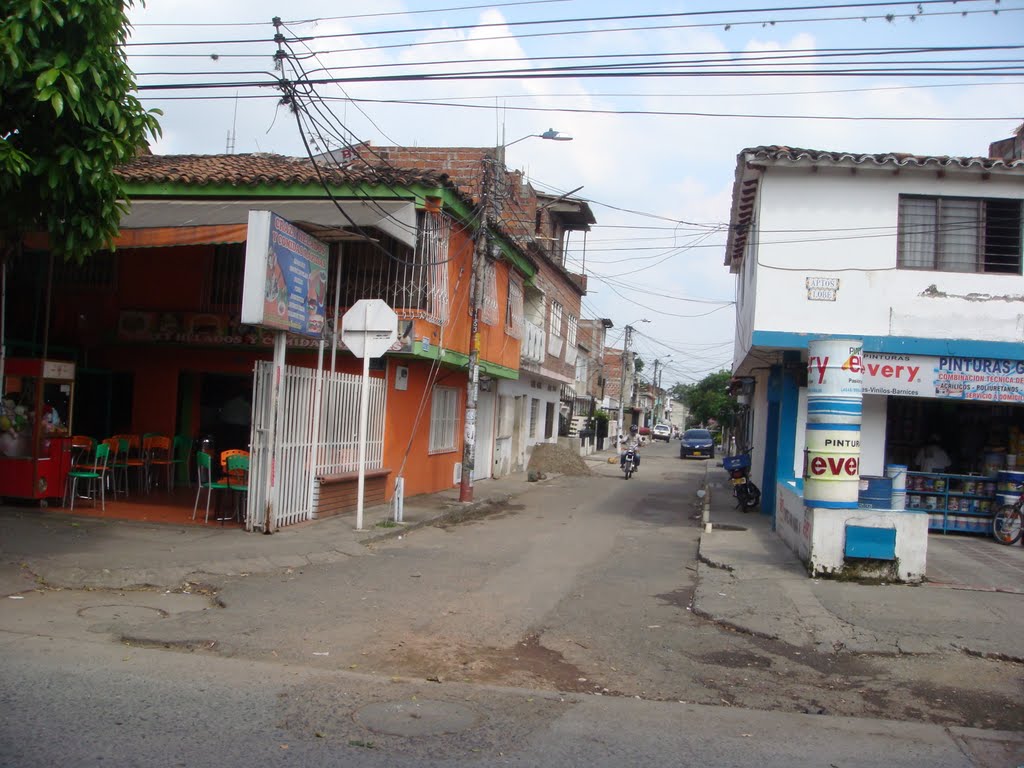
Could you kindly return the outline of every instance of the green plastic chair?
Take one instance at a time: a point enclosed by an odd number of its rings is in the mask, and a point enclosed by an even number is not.
[[[224,481],[214,481],[212,474],[212,461],[210,455],[204,452],[198,452],[196,456],[198,488],[194,506],[192,519],[195,519],[201,494],[204,489],[207,491],[204,523],[208,523],[211,494],[215,490],[229,490],[229,484]]]
[[[226,472],[225,476],[227,484],[232,493],[233,506],[235,510],[235,518],[240,522],[245,522],[250,460],[249,455],[231,455],[226,458]]]
[[[190,484],[190,470],[192,447],[193,442],[191,438],[183,435],[177,435],[173,438],[172,451],[172,463],[173,467],[172,478],[172,488],[177,479],[178,471],[180,467],[184,467],[184,475],[186,484]]]
[[[72,470],[68,474],[70,481],[70,512],[74,510],[74,502],[77,495],[77,487],[79,480],[87,481],[88,487],[87,494],[92,498],[94,507],[97,490],[98,490],[101,502],[101,509],[105,512],[105,479],[110,449],[108,444],[102,443],[96,446],[94,461],[91,465]]]

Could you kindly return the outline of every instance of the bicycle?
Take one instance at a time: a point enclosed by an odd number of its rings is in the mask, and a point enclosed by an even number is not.
[[[1024,506],[1024,494],[1022,492],[1014,504],[1005,504],[998,509],[993,518],[992,528],[995,539],[1002,544],[1011,545],[1019,541],[1022,536],[1022,522],[1024,522],[1024,515],[1021,510]]]

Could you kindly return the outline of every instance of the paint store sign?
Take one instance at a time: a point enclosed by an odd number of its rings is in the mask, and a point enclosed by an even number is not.
[[[872,353],[868,352],[863,355],[864,378],[863,387],[864,394],[892,395],[997,402],[1024,402],[1024,362],[989,358],[943,357]]]
[[[820,454],[808,451],[806,458],[806,469],[804,474],[805,478],[820,480],[847,480],[859,477],[859,458],[855,456],[849,456],[830,454]]]

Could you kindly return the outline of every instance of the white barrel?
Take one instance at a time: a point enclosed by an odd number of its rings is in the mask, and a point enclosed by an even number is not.
[[[806,506],[830,508],[854,508],[858,506],[860,473],[859,468],[863,370],[861,341],[845,339],[822,339],[808,342],[808,384],[807,423],[805,436],[804,497]]]

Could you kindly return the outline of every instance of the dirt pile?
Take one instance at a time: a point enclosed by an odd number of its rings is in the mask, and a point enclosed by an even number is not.
[[[535,446],[532,452],[527,469],[529,473],[541,473],[545,475],[555,474],[570,475],[591,475],[590,471],[583,460],[576,451],[552,443],[543,443]]]

